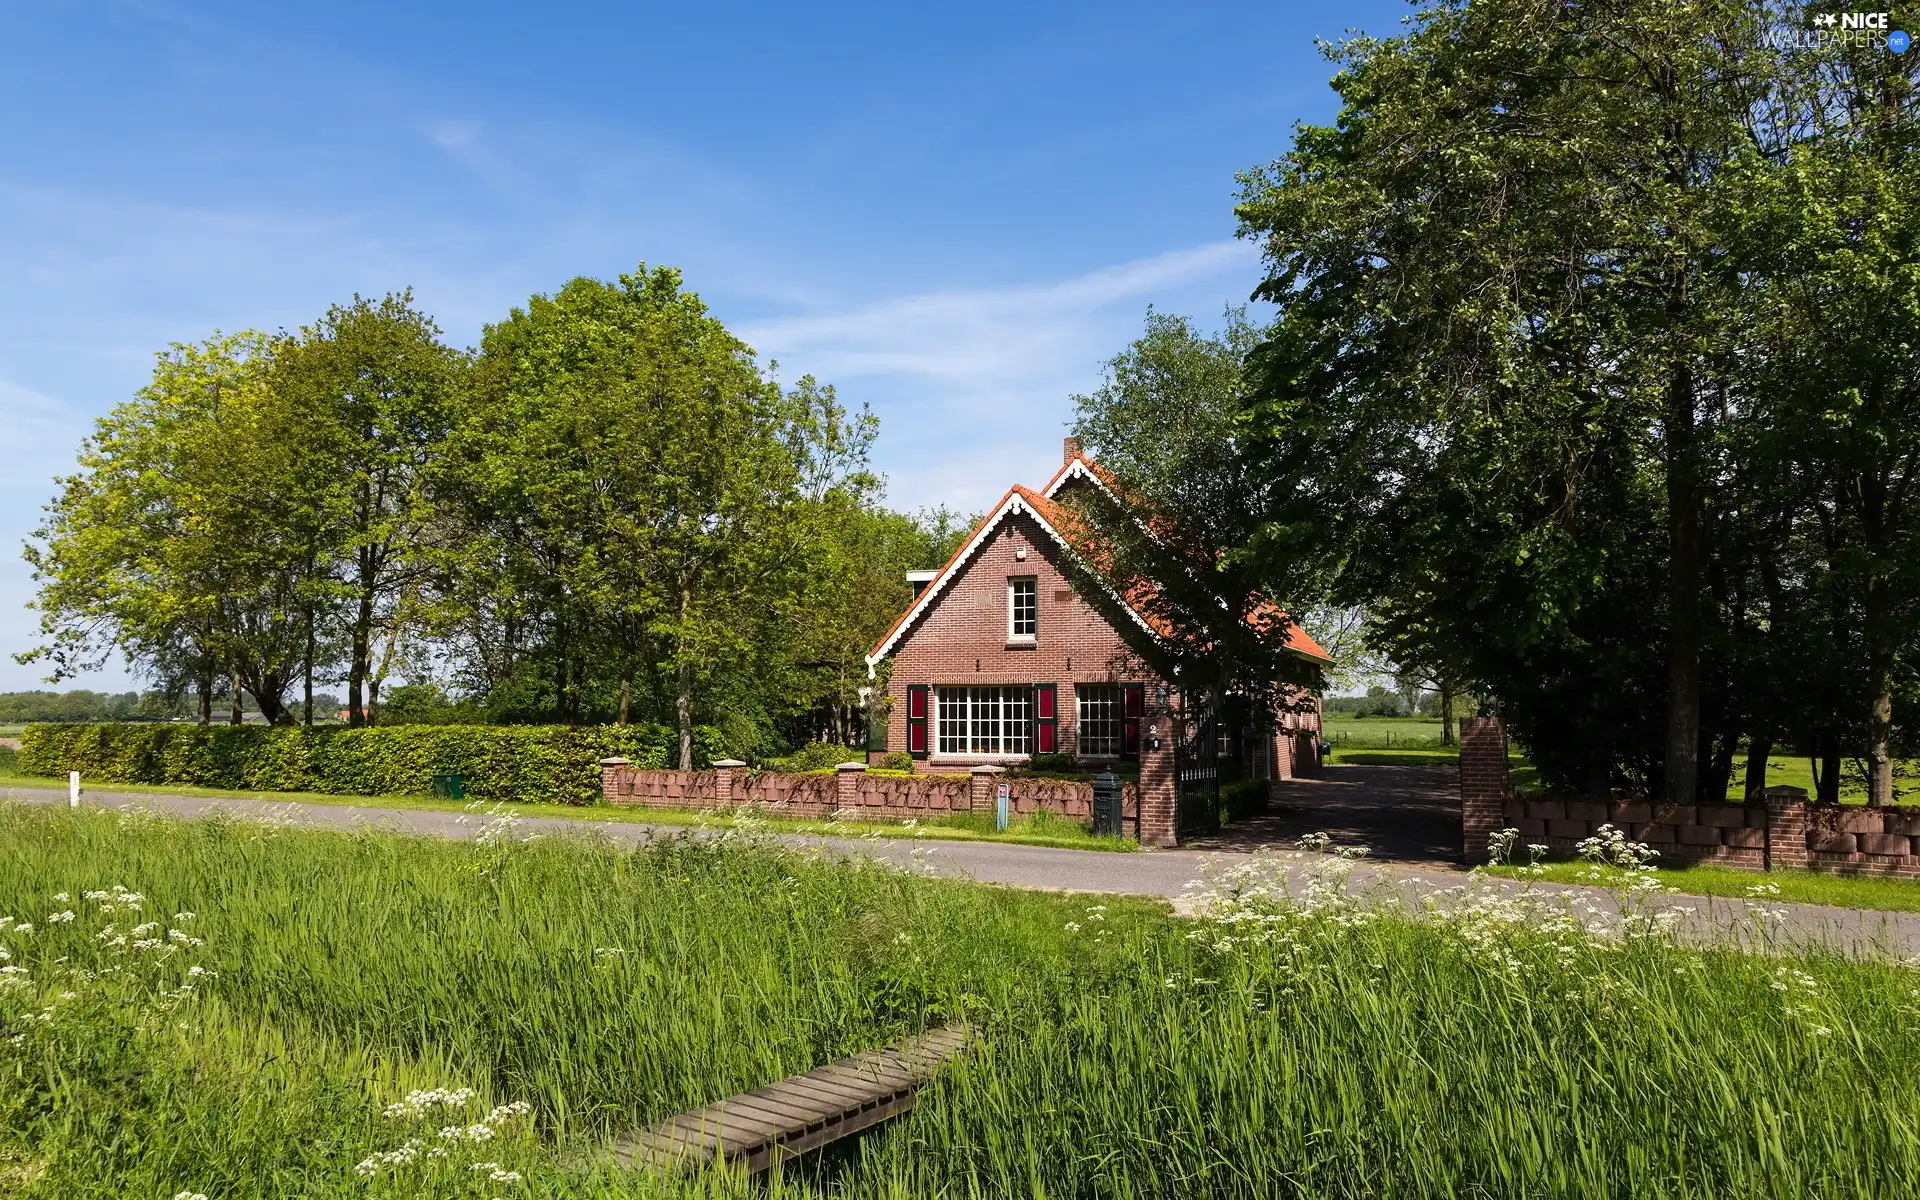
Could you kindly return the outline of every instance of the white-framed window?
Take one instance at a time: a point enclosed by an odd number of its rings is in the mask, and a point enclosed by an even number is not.
[[[1010,640],[1033,640],[1037,634],[1037,579],[1033,577],[1015,577],[1008,580],[1008,632]]]
[[[1077,708],[1077,752],[1083,756],[1117,756],[1121,751],[1123,708],[1121,689],[1118,685],[1102,684],[1075,684]]]
[[[1033,744],[1033,690],[1031,686],[941,687],[937,688],[937,751],[942,754],[1029,755]]]

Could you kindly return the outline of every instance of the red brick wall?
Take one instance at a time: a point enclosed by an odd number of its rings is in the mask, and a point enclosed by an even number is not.
[[[1058,546],[1029,513],[1007,517],[968,563],[964,564],[895,647],[889,690],[888,750],[906,750],[906,688],[910,685],[1015,685],[1058,683],[1058,753],[1077,753],[1077,705],[1072,685],[1078,683],[1145,682],[1151,690],[1159,680],[1132,653],[1106,619],[1074,593],[1058,566]],[[1012,644],[1008,637],[1008,579],[1019,576],[1036,577],[1038,597],[1037,635],[1031,645]],[[929,747],[932,752],[923,769],[958,768],[995,760],[973,756],[942,756],[938,751],[937,705],[930,696]]]
[[[1920,812],[1909,809],[1807,805],[1801,788],[1770,789],[1763,804],[1654,805],[1643,801],[1531,798],[1510,800],[1505,809],[1506,825],[1519,829],[1522,843],[1538,842],[1567,851],[1609,822],[1632,840],[1643,842],[1660,852],[1659,865],[1699,863],[1753,869],[1809,867],[1834,873],[1920,878]]]
[[[730,781],[727,770],[682,771],[637,769],[630,765],[610,764],[603,767],[603,793],[607,803],[623,806],[714,811],[746,804],[774,807],[794,817],[824,817],[838,812],[848,819],[914,819],[970,811],[972,781],[968,775],[876,775],[861,771],[818,773],[734,772]],[[1010,788],[1010,811],[1017,816],[1044,810],[1075,818],[1090,818],[1093,789],[1088,781],[989,777],[991,785],[1006,782]],[[1139,786],[1128,782],[1122,786],[1123,814],[1128,823],[1138,823]]]

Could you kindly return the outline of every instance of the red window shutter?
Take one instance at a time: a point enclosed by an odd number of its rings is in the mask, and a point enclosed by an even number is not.
[[[910,685],[907,689],[907,750],[914,758],[926,758],[928,753],[928,721],[929,685]]]
[[[1035,740],[1037,753],[1055,753],[1057,744],[1057,684],[1048,683],[1035,685]]]
[[[1121,754],[1123,758],[1136,759],[1140,757],[1142,720],[1144,709],[1144,685],[1137,683],[1122,684],[1123,698],[1122,740]]]

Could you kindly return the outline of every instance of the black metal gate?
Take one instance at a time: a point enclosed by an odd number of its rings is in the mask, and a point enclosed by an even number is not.
[[[1217,754],[1217,723],[1213,713],[1206,713],[1180,722],[1175,745],[1175,840],[1216,832],[1220,825],[1220,766]]]

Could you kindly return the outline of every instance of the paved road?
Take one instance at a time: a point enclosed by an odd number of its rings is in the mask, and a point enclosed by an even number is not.
[[[1261,846],[1292,845],[1303,833],[1324,832],[1337,844],[1368,846],[1372,860],[1433,868],[1459,867],[1462,849],[1457,767],[1342,765],[1327,767],[1319,776],[1282,781],[1273,787],[1273,801],[1267,811],[1188,843],[1197,849],[1250,851]]]
[[[940,875],[1022,888],[1162,897],[1176,902],[1198,880],[1257,860],[1271,864],[1296,891],[1329,861],[1325,856],[1273,850],[1157,850],[1130,854],[1056,849],[1003,843],[778,835],[782,842],[874,858]],[[1658,902],[1686,909],[1676,929],[1691,941],[1751,944],[1765,938],[1908,956],[1920,955],[1920,915],[1776,904],[1764,906],[1781,916],[1767,919],[1745,901],[1674,895]],[[87,792],[86,805],[122,809],[142,808],[189,818],[215,813],[345,830],[370,827],[423,836],[474,838],[486,823],[485,816],[437,811],[104,791]],[[1468,882],[1464,870],[1367,862],[1354,870],[1349,886],[1379,897],[1411,905]],[[626,846],[690,831],[688,827],[523,816],[515,827],[520,834],[600,835]],[[1532,890],[1589,902],[1603,915],[1618,915],[1616,896],[1603,889],[1535,883]],[[0,788],[0,799],[41,804],[66,804],[66,793],[48,788]],[[1519,885],[1492,880],[1503,891],[1519,891]]]

